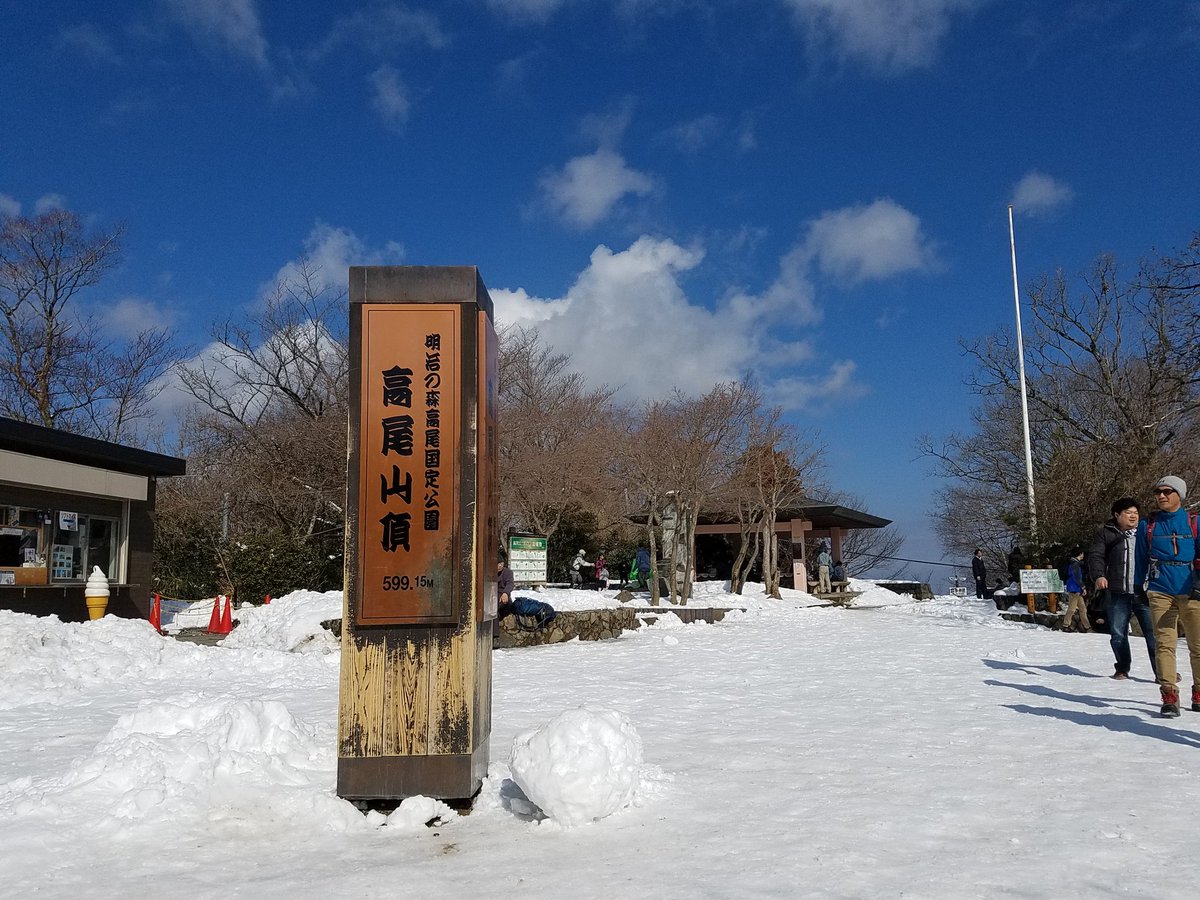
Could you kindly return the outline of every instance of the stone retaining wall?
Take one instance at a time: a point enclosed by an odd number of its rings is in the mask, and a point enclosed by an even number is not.
[[[625,630],[636,630],[643,622],[651,623],[661,616],[672,613],[685,623],[720,621],[729,610],[724,608],[699,607],[689,608],[622,607],[580,611],[561,611],[544,630],[523,631],[515,616],[498,621],[494,646],[498,648],[524,647],[573,640],[604,640],[616,638]]]

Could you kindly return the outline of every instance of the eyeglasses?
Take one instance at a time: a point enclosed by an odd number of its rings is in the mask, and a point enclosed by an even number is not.
[[[1152,492],[1154,496],[1167,496],[1171,494],[1177,492],[1172,488],[1155,488]]]

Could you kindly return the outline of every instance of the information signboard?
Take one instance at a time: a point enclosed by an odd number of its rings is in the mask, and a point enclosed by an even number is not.
[[[545,583],[547,579],[547,555],[548,541],[546,537],[530,535],[509,535],[509,565],[516,583],[525,584]]]
[[[1026,569],[1019,572],[1021,593],[1042,594],[1057,593],[1063,593],[1064,587],[1060,575],[1056,569]]]

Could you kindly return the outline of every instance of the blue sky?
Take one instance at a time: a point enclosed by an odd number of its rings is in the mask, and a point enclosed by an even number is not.
[[[31,3],[3,0],[0,62],[0,214],[64,205],[99,225],[127,224],[125,263],[91,296],[116,329],[170,323],[199,351],[214,319],[239,315],[300,253],[311,253],[330,281],[343,283],[349,263],[478,264],[504,321],[535,323],[589,375],[632,399],[749,374],[829,446],[829,479],[905,529],[909,557],[940,558],[927,518],[937,483],[914,449],[917,434],[967,428],[973,399],[962,383],[970,368],[957,343],[1013,321],[1006,204],[1015,203],[1020,280],[1060,267],[1074,274],[1105,250],[1125,261],[1183,245],[1200,225],[1200,2],[1036,2],[1029,0],[448,0],[438,3],[169,0]]]

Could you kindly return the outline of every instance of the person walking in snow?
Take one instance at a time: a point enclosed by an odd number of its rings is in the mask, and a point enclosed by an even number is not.
[[[635,554],[633,570],[636,574],[635,578],[638,588],[644,590],[647,586],[648,579],[650,575],[651,564],[649,550],[645,545],[639,545]]]
[[[573,588],[578,588],[582,587],[582,569],[586,567],[593,567],[594,563],[587,561],[585,557],[585,550],[579,549],[571,564],[570,573],[570,583]]]
[[[595,560],[595,572],[596,578],[600,585],[600,589],[604,590],[608,589],[609,571],[607,567],[606,551],[602,551]]]
[[[1067,578],[1064,585],[1068,600],[1067,610],[1062,625],[1062,630],[1069,631],[1073,629],[1076,617],[1079,617],[1079,630],[1085,633],[1091,630],[1085,598],[1087,592],[1082,567],[1084,552],[1081,547],[1076,547],[1072,550],[1067,569]]]
[[[1176,654],[1178,635],[1177,628],[1181,623],[1188,642],[1192,675],[1192,709],[1200,712],[1200,593],[1193,597],[1195,582],[1193,570],[1197,556],[1197,518],[1181,506],[1187,495],[1187,483],[1179,476],[1167,475],[1156,481],[1152,490],[1158,510],[1139,524],[1135,546],[1135,584],[1145,584],[1153,623],[1156,646],[1156,667],[1162,702],[1160,714],[1164,717],[1180,716]]]
[[[983,550],[978,547],[972,560],[972,570],[975,583],[976,595],[977,599],[984,599],[986,595],[986,566],[983,559]]]
[[[832,563],[832,558],[827,546],[822,544],[817,560],[818,566],[818,593],[831,593],[832,589],[830,581],[830,570]]]
[[[1150,608],[1144,592],[1134,579],[1135,544],[1139,519],[1138,501],[1131,497],[1121,497],[1111,504],[1112,518],[1099,529],[1090,545],[1087,557],[1088,577],[1096,592],[1103,595],[1103,607],[1115,660],[1115,670],[1111,679],[1128,679],[1132,660],[1128,631],[1131,619],[1135,616],[1146,642],[1151,668],[1156,673],[1156,646]]]

